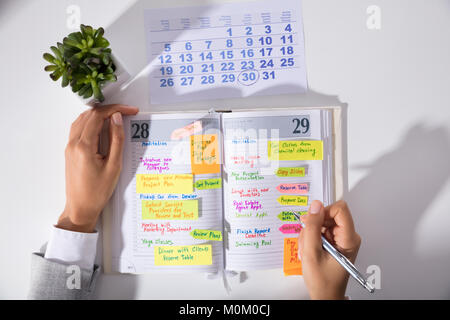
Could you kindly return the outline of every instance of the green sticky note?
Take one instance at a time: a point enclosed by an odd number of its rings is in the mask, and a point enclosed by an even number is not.
[[[196,229],[192,231],[191,230],[190,234],[193,238],[203,240],[222,241],[222,233],[221,231],[209,230],[204,230]]]
[[[214,189],[220,189],[222,186],[222,179],[220,178],[211,178],[213,179],[209,179],[199,180],[195,182],[195,187],[197,190]]]
[[[297,219],[294,215],[295,212],[298,216],[305,215],[307,214],[307,211],[298,211],[292,212],[288,211],[284,211],[277,215],[277,217],[282,221],[297,221]]]

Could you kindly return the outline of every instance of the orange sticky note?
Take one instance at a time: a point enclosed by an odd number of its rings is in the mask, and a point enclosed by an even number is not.
[[[284,238],[284,255],[283,270],[285,276],[296,275],[302,275],[302,269],[301,262],[298,258],[298,238]]]
[[[220,165],[220,158],[218,138],[218,134],[214,134],[210,135],[191,135],[191,162],[192,174],[205,174],[220,173],[221,168]]]

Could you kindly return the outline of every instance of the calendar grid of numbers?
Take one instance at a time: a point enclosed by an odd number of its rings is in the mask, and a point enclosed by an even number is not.
[[[307,88],[303,32],[300,1],[284,0],[280,1],[264,1],[231,3],[219,5],[200,7],[157,9],[146,10],[145,15],[149,69],[151,103],[157,104],[199,100],[244,97],[255,95],[268,95],[305,92]]]

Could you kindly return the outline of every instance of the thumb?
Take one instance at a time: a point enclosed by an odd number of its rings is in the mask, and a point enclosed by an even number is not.
[[[120,171],[122,164],[123,147],[124,141],[124,136],[123,121],[122,116],[120,112],[117,112],[112,115],[111,119],[110,128],[110,148],[109,155],[107,159],[107,167],[114,171]]]
[[[321,230],[323,225],[325,212],[323,204],[320,201],[316,200],[312,202],[308,211],[308,215],[302,217],[302,221],[305,225],[305,227],[302,231],[303,242],[302,247],[304,257],[302,259],[309,257],[318,260],[321,256],[323,252],[322,245]]]

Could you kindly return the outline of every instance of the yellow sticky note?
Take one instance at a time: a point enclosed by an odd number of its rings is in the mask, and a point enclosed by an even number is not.
[[[208,244],[206,245],[200,245],[178,246],[156,246],[154,249],[154,261],[156,266],[170,266],[193,265],[212,265],[212,245]]]
[[[283,270],[285,276],[294,275],[302,275],[302,267],[301,262],[298,258],[298,238],[284,238],[284,253]]]
[[[301,160],[323,160],[323,141],[307,140],[302,141],[268,141],[268,156],[269,160],[278,160],[282,161],[289,160],[294,161]]]
[[[203,240],[222,241],[222,233],[221,231],[209,230],[204,230],[196,229],[192,231],[191,230],[190,234],[193,238]]]
[[[198,220],[198,200],[142,200],[141,207],[142,205],[142,219],[145,220]]]
[[[191,135],[191,166],[193,174],[205,174],[220,173],[221,169],[220,162],[220,158],[218,138],[218,134],[214,134],[210,135]]]
[[[277,169],[276,174],[277,176],[282,177],[304,177],[305,175],[305,167],[281,167]]]
[[[193,193],[193,174],[136,174],[136,193],[144,194],[148,193],[163,194],[189,194]]]
[[[276,200],[282,205],[301,206],[307,206],[308,202],[308,197],[306,196],[291,196],[287,195],[285,196],[281,196]]]

